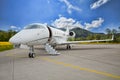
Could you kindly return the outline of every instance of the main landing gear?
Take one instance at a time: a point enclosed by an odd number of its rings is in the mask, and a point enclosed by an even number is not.
[[[34,48],[33,46],[30,46],[30,50],[29,48],[30,51],[28,55],[29,58],[34,58],[35,57]]]
[[[66,47],[67,50],[70,50],[71,48],[72,47],[68,44]]]

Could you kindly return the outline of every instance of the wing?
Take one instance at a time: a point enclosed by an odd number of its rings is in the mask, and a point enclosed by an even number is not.
[[[64,43],[61,44],[77,44],[87,42],[100,42],[109,41],[113,41],[114,40],[114,36],[113,34],[111,39],[99,40],[90,40],[78,41],[68,41]]]

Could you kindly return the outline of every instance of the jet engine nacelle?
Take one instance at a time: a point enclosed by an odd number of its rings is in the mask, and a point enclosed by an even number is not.
[[[74,31],[70,31],[69,33],[69,37],[75,37],[75,32]]]

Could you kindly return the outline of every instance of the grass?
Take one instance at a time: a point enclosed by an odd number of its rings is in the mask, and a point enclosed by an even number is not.
[[[7,42],[0,42],[0,51],[3,51],[13,49],[13,45],[11,43]]]
[[[120,43],[110,42],[83,42],[81,43],[79,44],[120,44]]]

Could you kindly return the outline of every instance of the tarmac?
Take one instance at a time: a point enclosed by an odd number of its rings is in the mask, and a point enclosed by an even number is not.
[[[0,53],[0,80],[120,80],[120,44],[82,44],[78,45],[72,45],[72,49],[67,51],[65,46],[59,46],[56,48],[59,53],[62,53],[59,55],[50,55],[45,51],[43,46],[36,46],[35,49],[36,57],[34,58],[28,58],[28,56],[29,50],[25,49],[14,49],[1,52]]]

